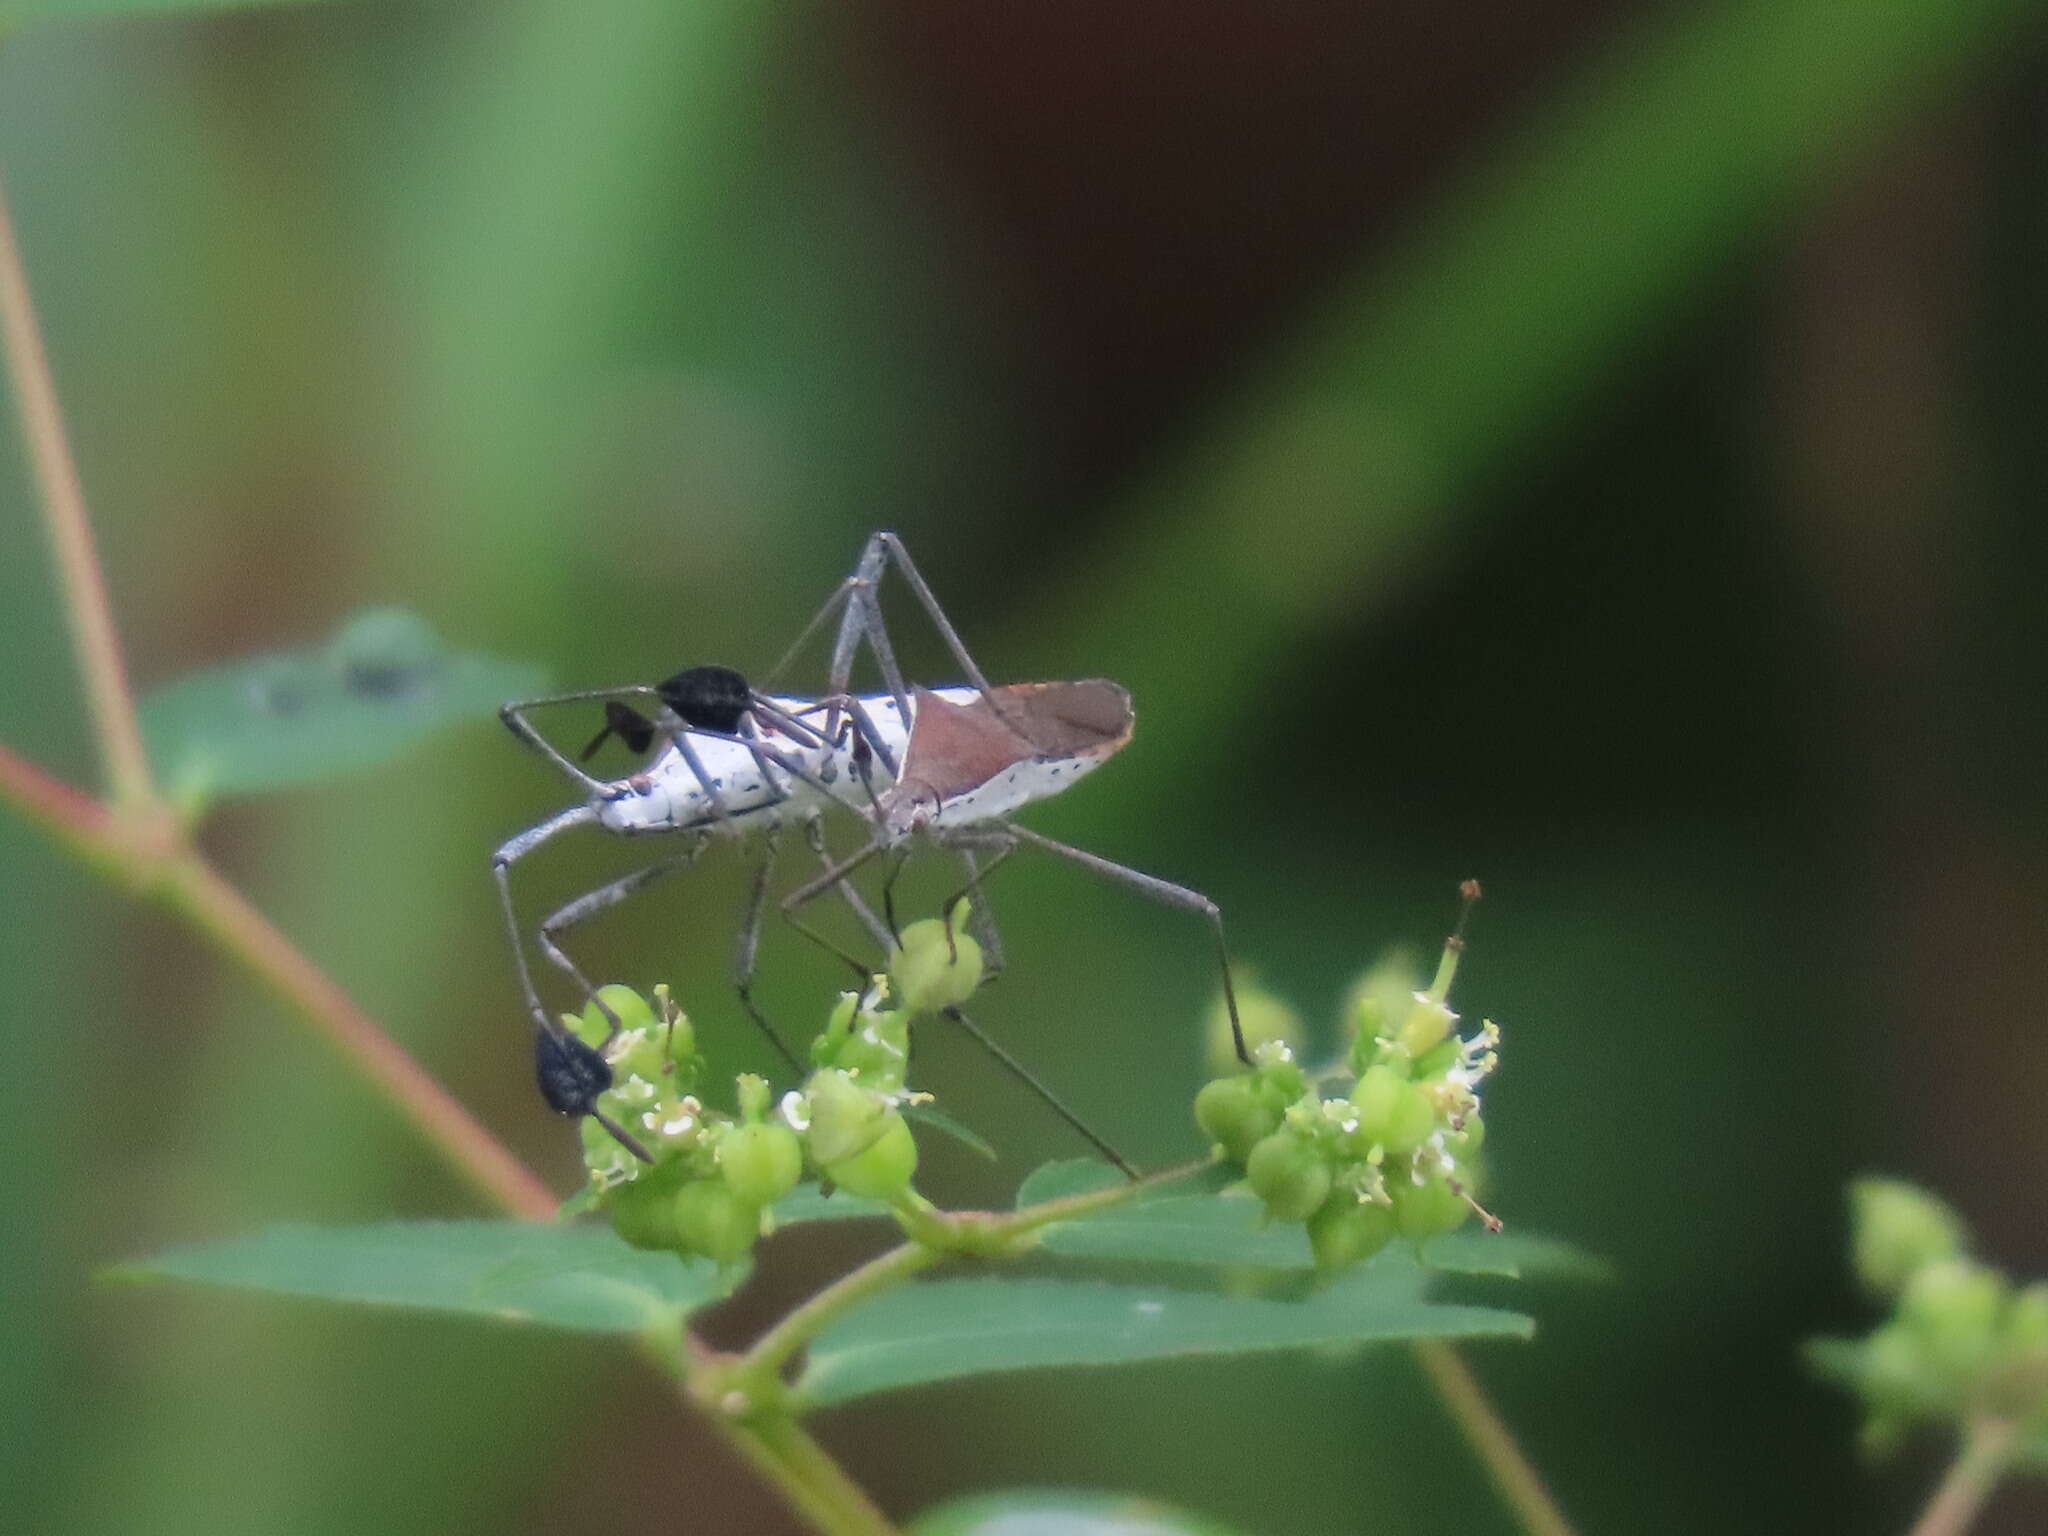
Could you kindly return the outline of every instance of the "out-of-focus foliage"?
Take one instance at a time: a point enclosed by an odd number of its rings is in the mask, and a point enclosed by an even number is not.
[[[494,716],[501,704],[538,695],[546,675],[535,667],[449,651],[418,616],[393,609],[355,615],[326,645],[314,651],[280,652],[216,666],[178,678],[141,702],[141,719],[154,772],[167,791],[180,799],[195,800],[293,787],[383,763],[446,726],[468,719]]]
[[[1955,1191],[1987,1245],[2038,1273],[2041,1053],[2043,567],[2042,28],[2017,0],[1748,0],[1656,10],[1508,7],[1469,27],[1392,7],[1037,7],[467,0],[29,22],[0,43],[0,156],[139,686],[296,642],[368,604],[402,604],[466,648],[542,661],[566,687],[648,681],[698,659],[769,668],[875,526],[899,526],[992,676],[1114,675],[1138,700],[1134,746],[1034,824],[1214,895],[1239,952],[1334,1046],[1339,999],[1362,953],[1440,938],[1457,878],[1489,881],[1463,986],[1517,1033],[1487,1113],[1500,1212],[1615,1259],[1622,1285],[1543,1301],[1540,1339],[1473,1359],[1585,1529],[1896,1529],[1922,1484],[1866,1488],[1849,1411],[1798,1372],[1795,1340],[1856,1325],[1828,1212],[1855,1167],[1899,1165]],[[595,1531],[671,1517],[686,1492],[707,1528],[787,1529],[744,1472],[572,1340],[79,1285],[112,1258],[278,1223],[466,1214],[466,1197],[259,995],[0,817],[0,993],[15,1024],[0,1092],[0,1232],[0,1478],[23,1529],[125,1533]],[[1004,1482],[1152,1488],[1253,1531],[1287,1487],[1290,1529],[1475,1530],[1500,1516],[1421,1388],[1364,1356],[1355,1369],[1246,1358],[906,1391],[846,1410],[835,1444],[894,1509]],[[489,849],[560,802],[555,778],[483,721],[379,771],[221,812],[212,849],[313,956],[565,1190],[576,1150],[532,1097],[528,1041],[483,868]],[[1141,1159],[1187,1156],[1209,974],[1197,932],[1020,857],[990,884],[1011,964],[977,1016]],[[95,771],[18,444],[0,432],[0,740],[82,783]],[[699,1030],[747,1037],[722,980],[748,871],[717,859],[590,938],[609,976],[683,976]],[[919,1067],[1006,1164],[931,1163],[963,1200],[1006,1203],[1016,1170],[1075,1149],[968,1046],[930,1031]],[[535,912],[620,872],[628,852],[567,842],[532,876]],[[800,1016],[828,966],[778,930],[764,953],[762,1005]],[[763,1264],[802,1284],[806,1246],[862,1225],[774,1237]],[[951,869],[905,878],[920,916],[958,885]],[[745,1294],[718,1321],[741,1338],[766,1312]]]

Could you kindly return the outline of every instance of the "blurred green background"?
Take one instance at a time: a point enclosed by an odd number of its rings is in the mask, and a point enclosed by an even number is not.
[[[876,526],[896,527],[997,679],[1111,674],[1137,695],[1137,743],[1032,825],[1212,893],[1243,962],[1333,1035],[1343,987],[1390,942],[1434,948],[1465,875],[1487,881],[1461,1001],[1507,1031],[1488,1116],[1499,1212],[1613,1258],[1616,1287],[1532,1296],[1538,1341],[1472,1352],[1533,1457],[1589,1533],[1899,1529],[1937,1463],[1859,1468],[1848,1405],[1801,1374],[1795,1340],[1866,1324],[1844,1277],[1841,1183],[1863,1168],[1915,1176],[1954,1198],[2000,1263],[2047,1271],[2048,1074],[2042,486],[2048,479],[2048,54],[2037,8],[2004,0],[1758,0],[1632,8],[1551,0],[1456,15],[1428,5],[541,0],[78,17],[6,0],[0,44],[0,156],[139,685],[239,653],[316,642],[367,603],[412,606],[457,644],[543,663],[563,687],[650,679],[703,659],[767,668]],[[0,815],[0,998],[7,1022],[0,1472],[12,1529],[71,1533],[788,1531],[782,1510],[617,1348],[230,1296],[96,1291],[88,1276],[111,1259],[294,1217],[334,1222],[474,1209],[392,1116],[246,980]],[[898,1395],[820,1425],[892,1512],[1002,1482],[1063,1482],[1149,1491],[1269,1533],[1507,1531],[1508,1521],[1401,1353],[1012,1378]],[[573,1185],[573,1136],[540,1109],[485,862],[495,843],[562,800],[547,770],[477,722],[381,771],[222,810],[205,840],[280,924],[560,1189]],[[996,886],[1013,964],[980,1016],[1141,1161],[1186,1157],[1210,969],[1200,925],[1020,857]],[[84,784],[94,759],[17,439],[0,442],[0,741]],[[746,872],[729,854],[590,936],[584,951],[621,980],[672,980],[712,1042],[765,1067],[722,978]],[[981,1202],[1072,1140],[970,1049],[930,1036],[923,1080],[1006,1151],[1001,1170],[933,1146],[931,1193]],[[850,1234],[779,1243],[718,1330],[738,1338],[858,1252]],[[771,934],[763,996],[781,1018],[817,1016],[838,974],[788,934]],[[595,838],[524,871],[535,911],[631,859]],[[1982,1530],[2040,1531],[2048,1501],[2006,1492]]]

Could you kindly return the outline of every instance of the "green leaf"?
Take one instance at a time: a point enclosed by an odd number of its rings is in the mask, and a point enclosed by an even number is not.
[[[139,713],[152,764],[161,782],[181,800],[273,791],[321,780],[385,762],[446,725],[493,714],[505,701],[536,695],[545,685],[545,673],[526,664],[450,652],[424,620],[402,610],[365,611],[346,622],[328,644],[317,649],[256,656],[189,674],[147,697]]]
[[[234,10],[270,9],[307,4],[312,0],[0,0],[0,30],[25,21],[46,18],[90,17],[191,12],[198,13]]]
[[[843,1190],[836,1190],[829,1195],[822,1194],[817,1183],[804,1183],[774,1205],[773,1214],[778,1227],[808,1222],[891,1216],[890,1208],[884,1203],[853,1195]]]
[[[963,1145],[987,1161],[994,1162],[999,1161],[999,1154],[991,1144],[960,1121],[928,1104],[914,1103],[905,1105],[901,1111],[906,1118],[919,1124],[929,1126]]]
[[[1238,1530],[1145,1497],[1073,1491],[1024,1489],[980,1494],[939,1505],[917,1517],[909,1528],[910,1536],[1236,1536]]]
[[[1312,1268],[1313,1261],[1304,1228],[1294,1223],[1265,1223],[1260,1202],[1238,1191],[1221,1189],[1229,1174],[1219,1168],[1186,1183],[1173,1183],[1124,1205],[1045,1227],[1041,1245],[1048,1252],[1076,1259],[1291,1270]],[[1393,1244],[1372,1262],[1375,1266],[1405,1265],[1446,1272],[1512,1277],[1599,1278],[1607,1273],[1603,1263],[1559,1241],[1531,1234],[1466,1230],[1430,1240],[1419,1255],[1405,1244]],[[1019,1207],[1113,1185],[1123,1177],[1107,1165],[1085,1159],[1048,1164],[1027,1177],[1019,1192]]]
[[[173,1280],[345,1302],[441,1311],[583,1331],[632,1332],[674,1320],[729,1294],[739,1274],[723,1275],[711,1262],[634,1249],[602,1226],[483,1221],[396,1223],[344,1230],[289,1226],[246,1238],[180,1249],[115,1267],[106,1278],[127,1282]]]
[[[1528,1335],[1534,1330],[1529,1318],[1500,1310],[1430,1303],[1422,1293],[1427,1278],[1417,1271],[1363,1269],[1296,1300],[1282,1300],[1097,1282],[981,1277],[912,1284],[882,1296],[817,1338],[797,1386],[811,1403],[830,1405],[893,1388],[1008,1370],[1058,1366],[1095,1366],[1195,1355],[1229,1354],[1374,1340]]]

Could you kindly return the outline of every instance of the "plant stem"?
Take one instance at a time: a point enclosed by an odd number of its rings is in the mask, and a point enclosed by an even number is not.
[[[549,1188],[485,1129],[432,1075],[372,1020],[203,857],[194,850],[178,863],[162,894],[167,904],[303,1015],[335,1051],[396,1105],[399,1111],[487,1200],[517,1217],[541,1221],[552,1219],[557,1203]]]
[[[1000,1214],[975,1212],[934,1216],[919,1225],[937,1235],[952,1231],[959,1239],[954,1244],[917,1238],[882,1253],[821,1290],[785,1316],[741,1356],[732,1374],[735,1384],[750,1392],[760,1392],[800,1348],[853,1307],[899,1284],[952,1253],[986,1257],[1013,1245],[1014,1241],[1046,1225],[1124,1203],[1145,1191],[1206,1169],[1208,1162],[1195,1162],[1146,1177]]]
[[[895,1536],[896,1528],[862,1489],[785,1409],[733,1425],[735,1442],[746,1448],[751,1458],[828,1536]],[[765,1454],[765,1459],[753,1457],[750,1440]]]
[[[1438,1340],[1424,1340],[1412,1346],[1420,1365],[1485,1467],[1496,1488],[1524,1530],[1535,1536],[1573,1536],[1573,1529],[1455,1347]]]
[[[830,1284],[783,1317],[744,1352],[734,1374],[734,1383],[744,1390],[760,1391],[793,1355],[821,1331],[857,1305],[901,1283],[945,1256],[942,1250],[913,1240],[888,1250]]]
[[[10,801],[87,865],[132,890],[160,901],[299,1012],[347,1063],[359,1071],[489,1202],[515,1216],[549,1220],[556,1206],[551,1191],[483,1128],[457,1101],[204,859],[174,822],[121,818],[0,746],[0,798]],[[161,836],[142,836],[150,826]]]
[[[154,792],[77,470],[71,455],[4,190],[0,184],[0,339],[4,339],[5,362],[39,492],[44,521],[62,579],[67,616],[101,751],[102,763],[114,805],[121,809],[151,804]]]
[[[1909,1536],[1958,1536],[1968,1528],[2002,1476],[2019,1436],[2019,1424],[2011,1420],[1980,1418],[1966,1424],[1958,1452],[1913,1527]]]

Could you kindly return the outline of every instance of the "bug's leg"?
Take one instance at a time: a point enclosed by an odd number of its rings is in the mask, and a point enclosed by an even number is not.
[[[891,531],[882,531],[873,538],[910,588],[966,678],[994,708],[995,704],[989,683],[967,650],[958,633],[940,606],[932,590],[914,563],[901,539]]]
[[[1224,997],[1237,1057],[1248,1066],[1251,1062],[1239,1016],[1221,913],[1215,902],[1200,893],[1049,838],[1012,822],[1004,827],[1007,834],[1070,861],[1111,882],[1120,884],[1157,903],[1205,916],[1213,932]]]
[[[738,938],[733,967],[734,986],[743,1009],[754,1024],[793,1070],[801,1076],[808,1068],[772,1026],[753,1000],[752,991],[767,892],[778,852],[780,828],[775,826],[765,834],[763,856],[757,868]]]
[[[515,960],[520,987],[529,1013],[539,1027],[552,1033],[560,1029],[541,1004],[533,981],[525,946],[510,889],[509,870],[513,863],[564,830],[586,824],[596,824],[596,811],[588,806],[578,806],[563,812],[507,840],[493,855],[492,870]]]
[[[561,946],[559,935],[628,899],[637,892],[692,865],[709,843],[708,836],[700,835],[686,848],[567,902],[539,925],[536,942],[544,955],[582,988],[586,998],[597,1002],[617,1033],[618,1020],[597,996],[597,989]]]
[[[607,786],[568,758],[539,732],[527,718],[527,712],[538,708],[632,697],[650,697],[660,702],[658,694],[651,688],[637,685],[617,688],[585,690],[508,703],[500,708],[500,718],[517,739],[541,756],[588,795],[602,794]]]
[[[708,800],[713,822],[722,823],[729,819],[731,812],[727,806],[718,783],[710,777],[689,738],[693,734],[699,734],[693,729],[681,729],[672,733],[670,739],[685,764],[691,771]],[[716,733],[701,732],[708,735]]]
[[[941,1009],[944,1016],[958,1025],[1020,1083],[1041,1100],[1092,1146],[1129,1178],[1137,1179],[1140,1175],[1135,1167],[999,1043],[979,1027],[957,1005]]]
[[[805,646],[820,629],[840,611],[854,589],[857,578],[857,574],[843,579],[815,613],[763,681],[771,686],[782,676]]]
[[[894,899],[894,888],[907,864],[910,852],[908,845],[899,848],[882,883],[883,917],[894,947],[901,947],[901,926],[897,917]]]
[[[875,971],[874,965],[857,957],[801,920],[796,914],[823,893],[837,889],[885,953],[891,944],[887,930],[846,878],[883,851],[879,844],[869,843],[848,858],[833,862],[824,842],[823,828],[815,818],[806,823],[806,838],[825,866],[823,872],[782,898],[778,908],[785,921],[811,941],[846,963],[865,984]]]
[[[1004,844],[986,866],[978,865],[972,846],[956,847],[964,866],[966,878],[963,886],[947,898],[941,909],[949,946],[949,959],[958,960],[951,914],[962,898],[971,898],[969,917],[970,931],[984,949],[984,981],[993,980],[1002,970],[1006,962],[999,935],[982,893],[981,883],[1015,851],[1016,843],[1009,842]]]

